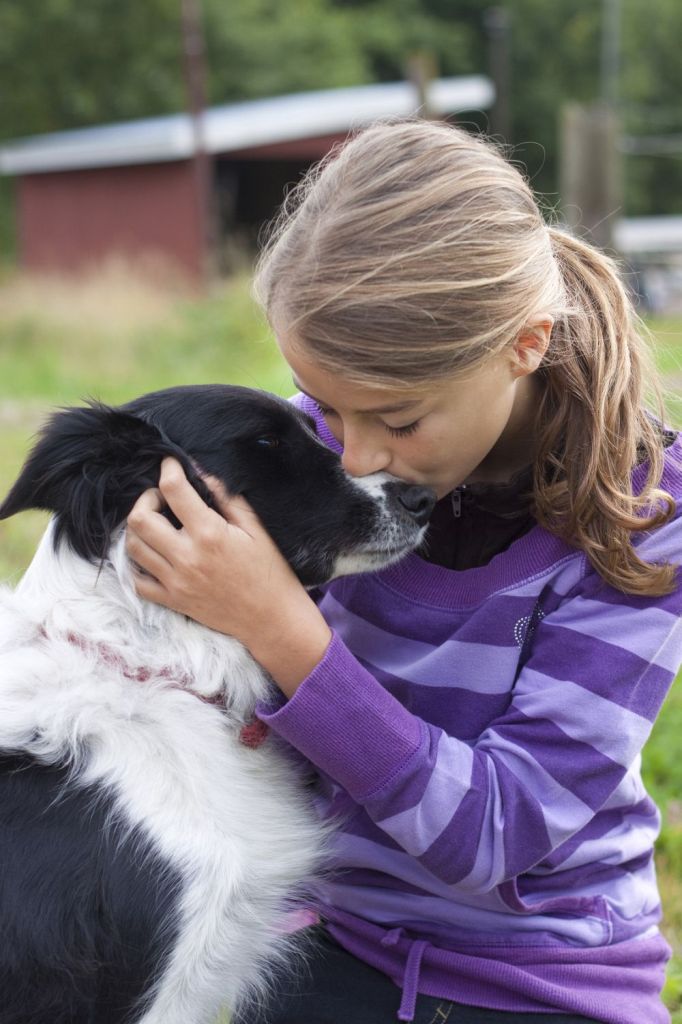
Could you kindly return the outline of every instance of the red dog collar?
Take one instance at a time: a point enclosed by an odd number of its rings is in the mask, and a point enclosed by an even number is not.
[[[70,631],[67,635],[67,641],[85,651],[94,651],[103,661],[119,669],[125,678],[138,682],[147,682],[152,676],[152,670],[143,666],[132,668],[123,657],[101,642],[95,644]],[[242,744],[252,749],[259,747],[265,740],[269,731],[268,726],[255,717],[251,722],[246,723],[240,730],[239,739]],[[225,709],[221,694],[207,697],[191,689],[186,683],[186,679],[177,680],[170,668],[163,668],[154,674],[171,682],[172,687],[187,692],[204,703]],[[46,637],[46,631],[41,627],[41,634]]]

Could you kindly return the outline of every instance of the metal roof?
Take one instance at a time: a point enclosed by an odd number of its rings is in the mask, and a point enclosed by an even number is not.
[[[419,104],[415,87],[408,81],[299,93],[209,108],[204,114],[202,127],[206,148],[214,154],[347,131],[383,117],[404,116],[417,112]],[[0,146],[0,174],[34,173],[187,159],[193,154],[195,145],[190,116],[185,113],[62,132],[38,135],[8,142]],[[494,100],[493,83],[483,75],[435,79],[429,86],[429,103],[436,114],[449,114],[488,108]]]
[[[615,223],[613,234],[614,245],[622,252],[629,255],[647,254],[682,253],[682,215],[661,215],[635,218],[623,218]]]

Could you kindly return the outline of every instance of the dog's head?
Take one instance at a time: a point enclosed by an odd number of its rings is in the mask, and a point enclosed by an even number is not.
[[[421,541],[435,498],[431,491],[379,474],[354,480],[345,473],[338,457],[316,437],[314,421],[289,403],[267,393],[233,386],[210,385],[178,387],[151,393],[115,409],[97,403],[57,411],[48,422],[0,510],[0,520],[27,508],[42,508],[55,513],[55,543],[65,540],[81,557],[98,562],[106,557],[112,538],[143,491],[158,484],[160,461],[169,454],[180,461],[188,478],[203,499],[213,506],[212,497],[200,474],[207,473],[220,479],[230,495],[244,495],[303,583],[310,587],[342,574],[378,568],[404,555]]]

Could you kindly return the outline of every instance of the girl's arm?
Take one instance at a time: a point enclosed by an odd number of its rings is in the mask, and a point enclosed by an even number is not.
[[[537,625],[529,656],[517,679],[507,711],[491,723],[474,744],[464,742],[410,713],[357,661],[336,634],[324,658],[284,707],[259,710],[260,717],[349,793],[381,830],[443,882],[471,893],[485,893],[535,866],[587,825],[601,808],[632,806],[638,786],[638,756],[682,660],[682,592],[658,599],[629,597],[606,586],[591,570],[562,602]],[[679,561],[682,548],[682,517],[655,532],[641,547],[642,557]]]

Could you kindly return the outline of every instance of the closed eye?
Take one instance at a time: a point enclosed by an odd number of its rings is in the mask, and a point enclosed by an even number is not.
[[[414,433],[418,428],[421,421],[419,419],[409,424],[399,427],[395,427],[384,423],[383,425],[387,432],[393,436],[398,437],[403,437]],[[334,410],[328,407],[323,406],[315,400],[315,404],[319,412],[324,416],[335,415]]]
[[[387,431],[393,436],[406,436],[414,433],[418,428],[421,420],[417,420],[401,427],[394,427],[384,424]]]

